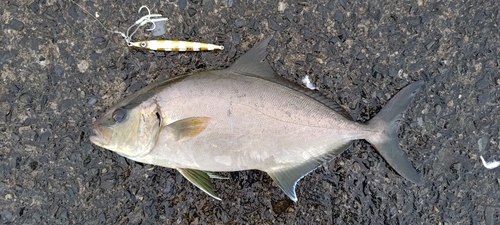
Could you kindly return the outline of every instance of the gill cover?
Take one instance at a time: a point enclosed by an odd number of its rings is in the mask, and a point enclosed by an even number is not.
[[[92,141],[96,144],[100,146],[116,152],[121,155],[128,157],[135,157],[142,156],[150,152],[156,143],[159,132],[162,126],[161,113],[157,104],[153,101],[149,100],[136,105],[134,104],[129,105],[107,112],[101,123],[98,122],[94,128],[100,137],[101,141]]]

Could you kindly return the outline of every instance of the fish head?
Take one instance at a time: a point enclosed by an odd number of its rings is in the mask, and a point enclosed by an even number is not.
[[[134,105],[116,106],[110,109],[100,118],[93,124],[94,135],[90,137],[90,141],[96,145],[118,153],[123,156],[131,158],[144,156],[152,150],[156,144],[162,125],[161,113],[158,105],[153,101],[147,101]]]

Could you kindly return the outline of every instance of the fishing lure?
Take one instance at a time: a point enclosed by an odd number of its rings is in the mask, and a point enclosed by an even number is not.
[[[145,30],[151,31],[156,28],[156,22],[165,21],[167,20],[167,18],[163,18],[161,14],[151,14],[149,8],[143,6],[139,9],[139,13],[144,8],[148,11],[148,15],[143,16],[138,20],[130,27],[127,30],[126,34],[123,35],[126,41],[128,46],[140,48],[157,51],[172,51],[176,52],[193,51],[204,51],[223,50],[224,46],[217,45],[206,43],[186,41],[172,40],[147,40],[135,42],[131,41],[132,37],[137,31],[140,27],[150,23],[152,24],[152,27]],[[129,34],[130,30],[135,27],[133,32]]]
[[[197,42],[186,41],[172,40],[143,40],[145,41],[133,42],[129,42],[128,45],[134,47],[141,48],[149,50],[162,51],[171,51],[175,52],[194,51],[204,51],[223,50],[224,46],[205,43]]]
[[[153,31],[156,27],[156,23],[166,21],[169,19],[164,17],[160,14],[152,14],[147,6],[141,6],[138,11],[139,14],[143,8],[147,10],[148,14],[135,21],[127,30],[125,33],[118,31],[109,29],[101,23],[98,19],[94,17],[95,20],[99,22],[101,26],[105,29],[113,33],[121,35],[125,40],[128,46],[140,48],[148,50],[161,51],[173,51],[177,52],[194,51],[204,51],[223,50],[224,46],[220,45],[216,45],[207,43],[186,41],[172,40],[146,40],[142,41],[134,42],[132,40],[133,35],[138,31],[140,27],[144,26],[147,24],[152,24],[151,27],[146,29],[148,31]],[[71,1],[83,10],[93,17],[90,13],[81,6],[72,0]]]

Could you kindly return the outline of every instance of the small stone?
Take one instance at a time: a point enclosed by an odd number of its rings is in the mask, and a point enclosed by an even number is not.
[[[340,30],[337,36],[341,41],[341,42],[345,42],[347,39],[347,34],[346,30],[342,29],[343,30]]]
[[[488,103],[489,102],[495,101],[494,100],[494,99],[492,95],[488,92],[486,92],[479,94],[477,97],[477,103],[480,105],[484,105]]]
[[[102,214],[99,214],[98,218],[101,223],[105,223],[106,221],[106,215],[104,213],[100,213]]]
[[[441,105],[436,105],[435,108],[436,114],[439,114],[441,111]]]
[[[46,107],[45,106],[48,100],[48,97],[45,95],[43,95],[41,96],[40,105],[42,109]]]
[[[491,139],[487,136],[485,136],[483,137],[478,140],[478,144],[479,152],[482,152],[486,150],[488,146],[489,142],[489,139]]]
[[[394,67],[390,67],[388,71],[389,76],[393,77],[397,77],[398,75],[398,71],[399,71],[398,69]]]
[[[20,101],[24,103],[31,103],[33,102],[33,98],[31,94],[27,93],[23,93],[25,94],[22,94],[19,98]]]
[[[305,64],[305,62],[303,61],[297,61],[296,60],[295,65],[300,66],[304,66]]]
[[[283,2],[279,2],[278,5],[278,12],[283,13],[285,10],[287,6],[287,4]]]
[[[190,7],[187,11],[188,15],[191,17],[195,15],[196,15],[197,11],[195,8]]]
[[[243,27],[246,23],[247,22],[243,19],[237,19],[236,18],[235,23],[236,28],[240,28]]]
[[[320,51],[320,43],[322,42],[319,41],[318,40],[312,48],[313,51],[317,53],[321,52]]]
[[[285,17],[286,17],[288,21],[292,22],[294,18],[294,11],[291,9],[286,9],[285,12]]]
[[[130,86],[130,90],[131,92],[135,92],[142,88],[143,87],[143,83],[141,82],[137,82],[135,83]]]
[[[487,206],[484,213],[485,220],[485,224],[488,225],[492,225],[497,223],[494,222],[499,222],[495,220],[497,213],[498,211],[499,213],[500,209],[498,208],[496,208],[491,206]]]
[[[51,134],[49,131],[45,131],[47,132],[43,132],[40,136],[40,138],[39,143],[42,144],[43,144],[47,143],[49,138]]]
[[[60,76],[63,74],[64,70],[61,65],[57,64],[54,66],[54,67],[53,71],[55,75]]]
[[[7,102],[0,102],[0,112],[2,112],[2,114],[0,114],[0,115],[5,116],[10,113],[11,108],[11,104]]]
[[[334,18],[337,22],[342,23],[344,21],[344,17],[342,12],[338,10],[336,12],[335,10],[334,17]]]
[[[2,214],[0,214],[4,222],[5,221],[9,221],[13,219],[13,213],[9,211],[4,209],[1,213]]]
[[[187,6],[188,3],[187,0],[178,0],[178,5],[180,10],[184,10]]]
[[[88,61],[87,60],[83,60],[81,61],[77,64],[77,66],[78,68],[81,73],[85,73],[85,72],[89,67],[90,66]]]
[[[475,84],[475,88],[479,90],[486,89],[488,87],[489,83],[489,82],[487,77],[482,77],[482,78],[478,80]]]
[[[421,127],[423,127],[424,124],[423,119],[422,117],[418,117],[417,120],[417,124]]]
[[[282,28],[280,26],[276,21],[270,18],[268,20],[269,29],[270,28],[275,31],[281,31]]]
[[[33,13],[38,14],[40,13],[40,7],[37,1],[35,1],[29,5],[29,7]]]
[[[426,46],[426,49],[429,50],[433,47],[436,42],[434,41],[429,42]]]
[[[19,141],[20,139],[20,138],[17,134],[13,133],[11,133],[11,139],[14,141]]]
[[[95,97],[91,97],[93,98],[90,98],[87,104],[90,105],[95,105],[93,104],[97,103],[97,99]]]
[[[8,25],[8,28],[11,29],[18,31],[21,31],[24,27],[24,23],[16,19],[14,19],[10,21]]]
[[[332,37],[329,41],[329,42],[334,43],[342,42],[341,41],[341,39],[339,37],[335,36],[336,37]]]
[[[126,80],[128,78],[128,74],[124,72],[120,72],[118,75],[118,77],[124,80]]]
[[[333,79],[331,78],[333,77],[328,76],[324,76],[323,79],[323,84],[330,88],[333,87],[334,83]]]
[[[313,54],[309,53],[307,53],[306,56],[306,62],[309,63],[313,62],[315,58]]]
[[[93,43],[96,45],[102,45],[106,43],[106,39],[103,37],[95,37]]]
[[[241,43],[241,39],[238,33],[234,32],[232,32],[232,36],[233,44],[235,45],[239,45]]]
[[[8,86],[7,84],[7,88],[9,91],[10,92],[15,94],[15,93],[19,92],[20,89],[17,85],[13,84],[9,84]]]
[[[359,53],[356,58],[358,60],[362,60],[366,58],[365,54],[363,53]]]
[[[75,101],[72,99],[65,99],[61,101],[60,100],[58,107],[59,112],[62,113],[69,109],[74,107],[76,105],[76,101]]]
[[[29,126],[23,126],[19,128],[18,131],[21,137],[25,140],[34,141],[37,137],[37,133]]]
[[[347,2],[344,0],[339,0],[339,3],[344,9],[347,8]]]

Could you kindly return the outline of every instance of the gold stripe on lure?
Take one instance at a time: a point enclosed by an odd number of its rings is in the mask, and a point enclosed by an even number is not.
[[[170,51],[177,52],[190,51],[188,52],[195,51],[204,51],[223,50],[225,46],[205,43],[187,41],[171,40],[143,40],[145,41],[132,42],[128,42],[129,46],[150,50],[161,51]]]

